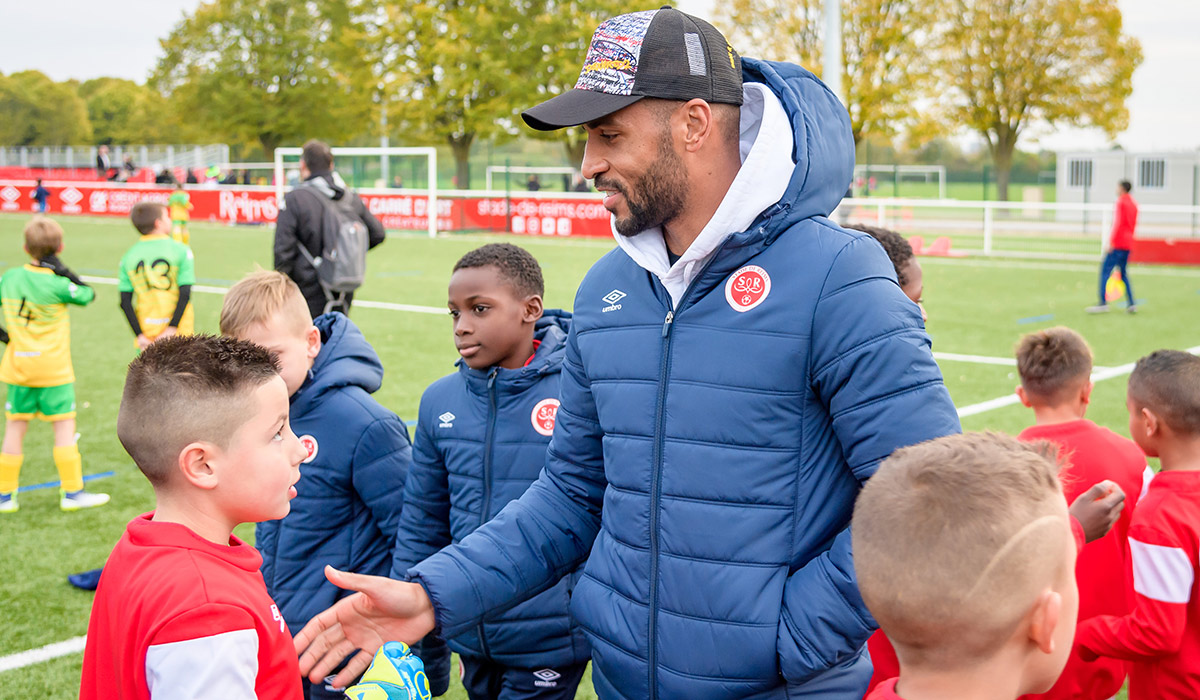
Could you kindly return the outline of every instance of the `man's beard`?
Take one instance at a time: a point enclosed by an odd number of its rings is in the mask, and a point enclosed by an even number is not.
[[[614,217],[614,226],[619,234],[626,237],[633,237],[649,229],[661,226],[681,213],[685,202],[687,186],[682,161],[673,149],[668,137],[665,133],[660,141],[657,154],[647,170],[627,187],[601,176],[596,178],[595,184],[598,189],[613,188],[623,196],[630,212],[628,217]],[[632,192],[638,192],[636,199]]]

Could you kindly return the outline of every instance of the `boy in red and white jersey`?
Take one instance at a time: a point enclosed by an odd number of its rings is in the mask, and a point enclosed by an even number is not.
[[[1132,613],[1122,616],[1099,616],[1080,624],[1078,643],[1085,660],[1101,656],[1131,660],[1129,700],[1193,700],[1200,696],[1200,593],[1196,574],[1200,556],[1200,358],[1181,351],[1159,350],[1139,360],[1130,377],[1127,396],[1131,436],[1148,456],[1161,458],[1161,470],[1150,483],[1128,530],[1133,573],[1134,601]]]
[[[1048,441],[1056,445],[1064,467],[1060,477],[1067,500],[1071,503],[1093,484],[1106,480],[1118,483],[1126,495],[1125,509],[1110,533],[1086,544],[1079,553],[1075,571],[1080,593],[1079,621],[1102,615],[1126,615],[1132,608],[1127,536],[1136,501],[1153,476],[1142,451],[1133,442],[1085,418],[1092,390],[1092,353],[1082,335],[1061,325],[1029,334],[1020,339],[1015,352],[1021,383],[1015,390],[1024,405],[1034,411],[1035,425],[1023,431],[1017,438],[1025,442]],[[1116,695],[1123,684],[1127,671],[1125,662],[1110,658],[1086,661],[1074,654],[1052,690],[1026,700],[1106,700]]]
[[[229,338],[204,335],[169,337],[154,343],[130,364],[118,418],[117,433],[124,447],[154,487],[157,509],[133,520],[111,554],[101,577],[90,620],[82,674],[80,700],[121,697],[127,700],[269,699],[298,700],[303,697],[297,660],[289,630],[264,585],[258,551],[231,534],[237,524],[284,517],[289,511],[301,462],[308,453],[290,429],[288,394],[276,360],[261,346]]]

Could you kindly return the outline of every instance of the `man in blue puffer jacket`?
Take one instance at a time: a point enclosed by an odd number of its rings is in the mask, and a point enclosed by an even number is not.
[[[357,327],[341,313],[324,314],[311,321],[306,301],[296,284],[280,272],[259,270],[235,284],[226,295],[220,319],[221,333],[258,343],[276,354],[290,397],[290,425],[310,454],[303,462],[288,516],[256,525],[256,546],[262,554],[262,576],[289,629],[296,630],[346,594],[326,581],[321,571],[326,564],[386,575],[390,567],[406,476],[411,462],[411,445],[405,424],[370,395],[380,388],[384,371],[379,358]],[[304,683],[305,698],[344,698],[343,693],[326,682]]]
[[[449,303],[454,322],[455,343],[463,357],[458,361],[458,372],[434,381],[421,398],[413,461],[407,480],[392,575],[402,579],[411,567],[446,546],[464,538],[523,494],[541,472],[557,412],[560,379],[571,315],[561,310],[542,310],[543,280],[538,262],[526,250],[510,244],[489,244],[466,254],[455,266],[449,287]],[[450,647],[462,656],[464,685],[471,700],[573,699],[591,652],[581,629],[571,621],[568,609],[571,594],[581,571],[576,570],[545,591],[448,639]]]
[[[361,669],[385,637],[417,638],[436,625],[451,636],[475,625],[484,615],[545,589],[586,558],[585,572],[572,597],[572,614],[590,634],[595,692],[603,699],[861,698],[871,671],[863,646],[875,625],[857,592],[848,529],[855,496],[882,459],[901,446],[960,431],[957,416],[933,358],[918,308],[903,295],[887,257],[869,235],[843,230],[827,219],[851,181],[854,150],[846,110],[819,80],[799,66],[739,58],[718,31],[703,21],[666,8],[611,18],[596,29],[577,87],[523,114],[539,130],[584,123],[589,135],[582,171],[606,197],[619,247],[596,263],[578,289],[562,378],[561,405],[544,472],[525,495],[472,535],[410,569],[411,583],[327,572],[332,581],[364,591],[317,617],[297,638],[302,672],[319,674],[355,645],[365,650],[349,666]]]

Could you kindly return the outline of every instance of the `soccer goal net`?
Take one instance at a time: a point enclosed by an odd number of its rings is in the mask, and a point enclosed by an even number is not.
[[[859,179],[868,180],[874,176],[898,184],[905,181],[921,181],[926,184],[930,183],[932,179],[936,177],[937,189],[937,199],[947,199],[946,170],[945,166],[905,165],[879,164],[875,165],[856,165],[854,171],[856,186]]]
[[[437,153],[434,147],[333,147],[334,169],[351,187],[371,190],[394,189],[425,191],[426,206],[424,212],[428,219],[428,231],[431,238],[437,236],[438,189]],[[301,182],[300,169],[301,147],[276,148],[274,155],[274,179],[277,201],[282,210],[285,194]]]
[[[493,184],[499,184],[503,190],[527,189],[530,175],[539,177],[543,175],[562,175],[564,184],[563,191],[571,189],[573,176],[578,172],[575,168],[564,166],[522,166],[494,165],[486,167],[485,180],[485,190],[494,191]],[[557,188],[545,187],[539,178],[539,188],[552,189]]]

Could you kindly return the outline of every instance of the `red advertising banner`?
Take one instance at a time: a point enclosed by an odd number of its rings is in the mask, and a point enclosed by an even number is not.
[[[457,191],[451,194],[440,194],[437,200],[438,231],[472,231],[511,232],[525,235],[611,237],[609,212],[602,206],[599,195],[522,194],[514,197],[476,195],[471,192]],[[136,202],[147,200],[166,202],[172,190],[167,187],[104,183],[67,183],[45,182],[50,194],[47,213],[72,215],[127,216]],[[187,188],[193,208],[191,220],[251,224],[273,224],[279,212],[274,189],[269,187],[237,186],[201,187]],[[367,207],[388,229],[421,231],[428,228],[428,198],[422,192],[363,190],[359,192]],[[0,180],[0,213],[33,212],[33,181]]]

